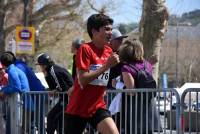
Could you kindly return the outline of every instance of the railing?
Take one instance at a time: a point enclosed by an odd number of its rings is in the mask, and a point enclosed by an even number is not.
[[[180,110],[180,99],[178,94],[176,90],[172,89],[164,89],[166,90],[158,89],[127,89],[125,90],[111,90],[107,91],[107,95],[105,99],[106,101],[107,99],[107,104],[109,104],[111,99],[112,101],[116,95],[121,93],[123,97],[122,101],[122,105],[120,111],[118,114],[114,116],[115,122],[120,116],[120,125],[118,125],[121,134],[128,133],[126,134],[137,133],[141,133],[145,131],[147,133],[176,133],[178,134],[180,130],[178,126],[179,126]],[[173,99],[175,97],[177,105],[178,104],[174,110],[172,109],[173,103],[172,97]],[[156,97],[155,97],[150,101],[152,102],[148,102],[148,98],[149,98],[154,95],[155,95],[156,92]],[[123,109],[125,109],[125,115],[123,115]],[[123,124],[125,124],[125,128],[123,128]],[[136,104],[129,103],[129,101],[134,103]],[[128,123],[130,127],[127,127]],[[139,126],[139,130],[134,128],[138,128]],[[172,127],[172,124],[176,124],[174,125]],[[124,102],[123,104],[123,100],[124,98]],[[123,133],[123,129],[125,129],[124,131]],[[145,117],[146,119],[142,118]],[[137,109],[139,108],[140,110]],[[122,119],[125,118],[124,120]],[[129,120],[131,121],[126,121]]]
[[[200,133],[200,88],[190,88],[192,89],[187,89],[182,93],[181,98],[181,121],[180,119],[181,124],[180,129],[181,127],[181,134],[185,133],[186,131],[190,133]]]
[[[192,106],[191,101],[188,102],[189,106],[189,115],[188,113],[189,121],[189,130],[185,129],[184,119],[186,119],[184,105],[184,100],[187,93],[185,91],[181,97],[181,102],[180,100],[180,96],[175,89],[164,89],[166,90],[158,89],[127,89],[125,90],[107,90],[105,96],[104,96],[109,110],[115,110],[110,113],[114,114],[112,116],[121,134],[132,134],[141,132],[150,133],[174,133],[181,134],[187,131],[194,131],[192,128],[193,124],[191,123],[196,122],[195,127],[195,132],[199,132],[199,108],[197,105],[195,120],[192,119],[194,111],[190,107]],[[66,102],[66,93],[50,92],[29,92],[21,95],[15,94],[6,97],[6,99],[1,101],[1,108],[0,118],[3,118],[3,123],[6,128],[7,133],[14,134],[28,133],[29,134],[45,134],[47,127],[47,118],[50,112],[54,107],[62,98],[62,102]],[[60,133],[64,134],[64,113],[66,104],[62,103],[62,113],[61,118],[62,120],[57,123],[56,129],[57,133],[60,131]],[[121,100],[117,102],[121,102],[117,110],[112,108],[110,105],[113,100],[117,100],[117,96],[121,96]],[[84,132],[85,134],[89,134],[98,133],[88,125]],[[200,89],[187,90],[187,92],[196,92],[197,94],[196,101],[198,106],[199,101],[198,93]],[[0,134],[5,134],[2,130]],[[190,96],[188,100],[191,100]],[[6,108],[2,108],[5,106]],[[6,109],[6,111],[2,110]]]

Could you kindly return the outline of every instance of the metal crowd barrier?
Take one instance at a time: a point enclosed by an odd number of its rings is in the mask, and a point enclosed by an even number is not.
[[[125,90],[106,90],[105,96],[105,100],[109,109],[114,111],[112,116],[121,134],[131,134],[144,133],[149,134],[153,133],[157,134],[161,133],[164,134],[171,133],[175,133],[179,134],[181,129],[180,128],[180,109],[181,107],[180,98],[176,90],[172,89],[127,89]],[[19,134],[23,133],[32,134],[46,134],[47,116],[49,112],[55,105],[59,101],[58,97],[59,95],[63,96],[63,102],[66,98],[65,93],[39,92],[29,92],[21,95],[21,99],[14,97],[12,97],[16,99],[9,99],[13,102],[7,109],[11,108],[9,113],[16,114],[9,119],[6,119],[6,131],[12,131],[11,134]],[[121,96],[120,104],[118,108],[117,107],[111,108],[110,104],[111,105],[117,96]],[[87,125],[84,134],[97,134],[96,130]],[[61,133],[64,134],[64,113],[66,104],[63,104],[62,110],[63,110],[61,123],[62,127]],[[176,101],[175,108],[173,108],[174,104],[174,97]],[[11,124],[8,123],[11,122]]]
[[[47,118],[47,116],[50,110],[56,105],[59,100],[58,97],[62,95],[63,102],[64,102],[66,94],[57,92],[55,93],[44,91],[46,92],[29,92],[24,94],[18,95],[20,94],[14,94],[6,96],[6,98],[2,99],[1,98],[0,109],[0,133],[3,134],[46,134]],[[61,123],[57,123],[57,128],[58,128],[60,124],[62,129],[61,129],[59,133],[65,134],[64,133],[64,120],[62,120]],[[62,106],[62,111],[66,111],[65,110],[65,106],[63,108]],[[64,112],[62,114],[62,119],[64,119]],[[52,122],[53,125],[56,122]],[[58,130],[59,129],[56,130],[58,134]],[[55,112],[55,116],[57,116],[56,114]]]
[[[184,132],[190,133],[194,133],[199,134],[200,132],[200,88],[190,88],[192,89],[187,89],[182,93],[181,98],[181,121],[180,119],[181,124],[180,129],[181,127],[181,134],[186,133]]]
[[[23,115],[24,121],[22,127],[24,124],[24,131],[28,133],[29,134],[44,134],[46,133],[47,123],[47,117],[49,113],[60,100],[62,103],[60,103],[62,108],[62,113],[56,113],[58,112],[57,110],[54,114],[53,112],[53,116],[59,116],[59,114],[62,114],[62,120],[57,122],[50,122],[55,125],[56,125],[56,129],[57,133],[61,133],[64,134],[64,113],[66,104],[64,104],[66,98],[67,100],[66,93],[52,92],[30,92],[23,95],[26,99],[24,100],[27,100],[27,98],[31,98],[32,100],[31,106],[33,110],[31,111],[26,111],[24,107],[23,108]],[[61,126],[61,130],[57,129]],[[62,98],[61,100],[58,98],[60,97]]]
[[[0,133],[3,134],[21,134],[21,129],[20,129],[22,124],[21,123],[21,104],[20,95],[16,93],[6,96],[5,98],[1,98],[0,103]]]
[[[5,102],[1,100],[0,103],[0,128],[1,134],[5,134],[6,130],[6,125],[4,117],[5,115]]]
[[[121,134],[131,134],[144,133],[148,134],[155,133],[176,133],[178,134],[180,130],[179,128],[180,110],[180,99],[177,91],[173,89],[128,89],[124,90],[108,90],[105,99],[107,102],[108,106],[113,102],[111,102],[117,94],[121,94],[122,98],[120,109],[118,113],[113,115],[113,118],[115,121]],[[173,98],[175,98],[176,104],[177,102],[176,108],[173,108]],[[113,109],[114,111],[118,111],[114,108]],[[175,124],[175,127],[172,126],[172,124]],[[148,100],[150,99],[151,101]]]

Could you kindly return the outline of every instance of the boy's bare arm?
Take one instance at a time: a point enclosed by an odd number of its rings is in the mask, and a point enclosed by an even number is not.
[[[79,70],[78,73],[79,81],[82,86],[86,85],[95,79],[107,70],[112,67],[119,63],[119,56],[117,54],[113,53],[108,59],[105,64],[104,64],[96,70],[95,71],[91,71]]]

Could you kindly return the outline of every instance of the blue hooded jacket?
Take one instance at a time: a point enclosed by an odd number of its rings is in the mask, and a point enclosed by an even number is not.
[[[15,66],[24,72],[26,75],[29,83],[30,91],[45,91],[45,88],[35,74],[31,68],[27,66],[27,64],[21,60],[17,59],[15,62]]]
[[[16,93],[20,93],[20,94],[30,91],[28,80],[25,74],[18,68],[13,64],[11,64],[6,70],[6,71],[8,74],[8,85],[2,88],[2,92],[6,95]],[[33,110],[34,107],[32,102],[31,98],[24,97],[23,99],[25,108],[29,110]]]
[[[14,66],[16,65],[12,64],[6,69],[6,71],[8,74],[8,85],[2,88],[3,93],[6,94],[14,93],[18,92],[16,93],[22,93],[27,92],[31,89],[29,89],[29,84],[26,76],[21,70]]]

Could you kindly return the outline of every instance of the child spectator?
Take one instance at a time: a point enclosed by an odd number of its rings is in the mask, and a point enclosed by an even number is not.
[[[0,93],[0,96],[12,95],[16,95],[18,94],[23,95],[21,94],[29,91],[31,91],[30,90],[27,77],[26,76],[23,72],[14,65],[14,59],[12,55],[8,53],[3,53],[0,58],[0,61],[3,67],[5,67],[8,74],[8,84],[4,87],[2,89]],[[24,116],[26,112],[32,112],[33,110],[33,105],[31,99],[31,98],[23,96],[24,106],[25,109],[23,114]],[[26,130],[29,128],[25,128],[23,122],[23,127],[22,125],[23,131],[26,129]],[[16,106],[16,112],[19,112],[19,107]],[[26,124],[27,127],[30,125],[28,124]],[[29,120],[27,116],[26,120]],[[25,118],[23,118],[23,121],[25,121]],[[12,130],[12,125],[11,128]],[[14,112],[13,110],[12,112]]]
[[[9,52],[11,51],[7,51],[3,53],[6,53],[11,54],[13,56],[14,64],[15,66],[25,73],[26,77],[27,77],[30,89],[30,91],[45,91],[45,87],[43,86],[41,82],[37,77],[34,72],[26,63],[24,59],[26,59],[25,58],[21,56],[20,58],[18,57],[17,59],[14,54],[15,53]],[[44,122],[45,114],[45,105],[44,107],[45,95],[43,94],[37,94],[33,95],[32,93],[31,97],[33,101],[33,102],[36,106],[34,107],[36,107],[35,111],[37,111],[35,115],[36,115],[35,122],[38,129],[38,131],[40,134],[44,134],[45,133],[44,130],[45,126]],[[33,113],[31,120],[34,122],[34,120]],[[39,125],[40,123],[40,127]],[[38,120],[39,119],[41,120]]]

